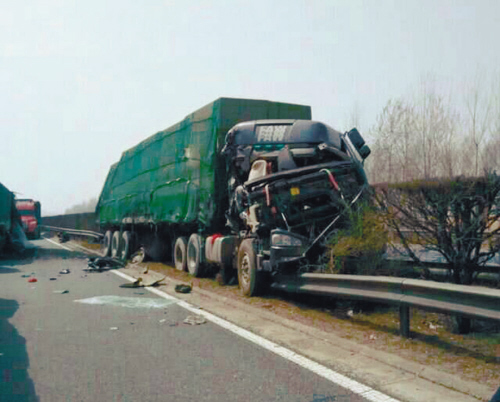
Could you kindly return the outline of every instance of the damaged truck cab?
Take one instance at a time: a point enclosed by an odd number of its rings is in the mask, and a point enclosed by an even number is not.
[[[268,273],[290,273],[302,270],[313,271],[324,251],[326,240],[333,230],[342,225],[342,217],[344,210],[361,198],[368,185],[362,163],[371,151],[355,128],[345,135],[320,122],[305,120],[263,120],[240,123],[228,132],[225,145],[221,153],[227,162],[229,207],[226,215],[227,223],[233,233],[233,240],[226,239],[226,243],[240,243],[233,265],[237,265],[239,282],[244,294],[251,295],[258,293],[269,282]]]

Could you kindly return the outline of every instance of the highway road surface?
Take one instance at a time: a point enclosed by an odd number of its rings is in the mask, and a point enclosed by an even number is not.
[[[201,318],[172,300],[150,292],[143,288],[124,288],[119,286],[129,281],[111,272],[95,273],[84,272],[87,263],[85,254],[66,250],[45,240],[32,242],[37,246],[36,257],[23,260],[0,260],[0,367],[2,375],[0,386],[0,401],[160,401],[303,401],[316,402],[339,401],[394,400],[379,392],[375,398],[366,399],[353,389],[346,389],[304,367],[259,346],[208,320],[195,326],[184,322],[189,315],[196,320]]]

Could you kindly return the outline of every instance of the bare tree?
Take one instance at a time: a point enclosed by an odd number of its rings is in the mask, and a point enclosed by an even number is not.
[[[483,140],[490,129],[491,121],[492,98],[483,89],[480,83],[480,80],[476,78],[475,82],[469,86],[465,102],[467,114],[466,113],[467,134],[474,148],[474,175],[477,176],[479,172],[479,167],[480,147]]]

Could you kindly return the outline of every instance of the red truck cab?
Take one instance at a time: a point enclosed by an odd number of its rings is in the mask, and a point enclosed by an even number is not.
[[[40,237],[41,213],[40,202],[29,199],[16,199],[16,208],[18,211],[22,221],[23,228],[26,234],[29,239],[39,239]]]

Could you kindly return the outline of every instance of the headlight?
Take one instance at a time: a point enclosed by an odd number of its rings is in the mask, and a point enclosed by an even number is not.
[[[302,241],[299,239],[295,237],[286,234],[280,233],[276,233],[272,235],[272,246],[287,246],[298,247],[302,246]]]

